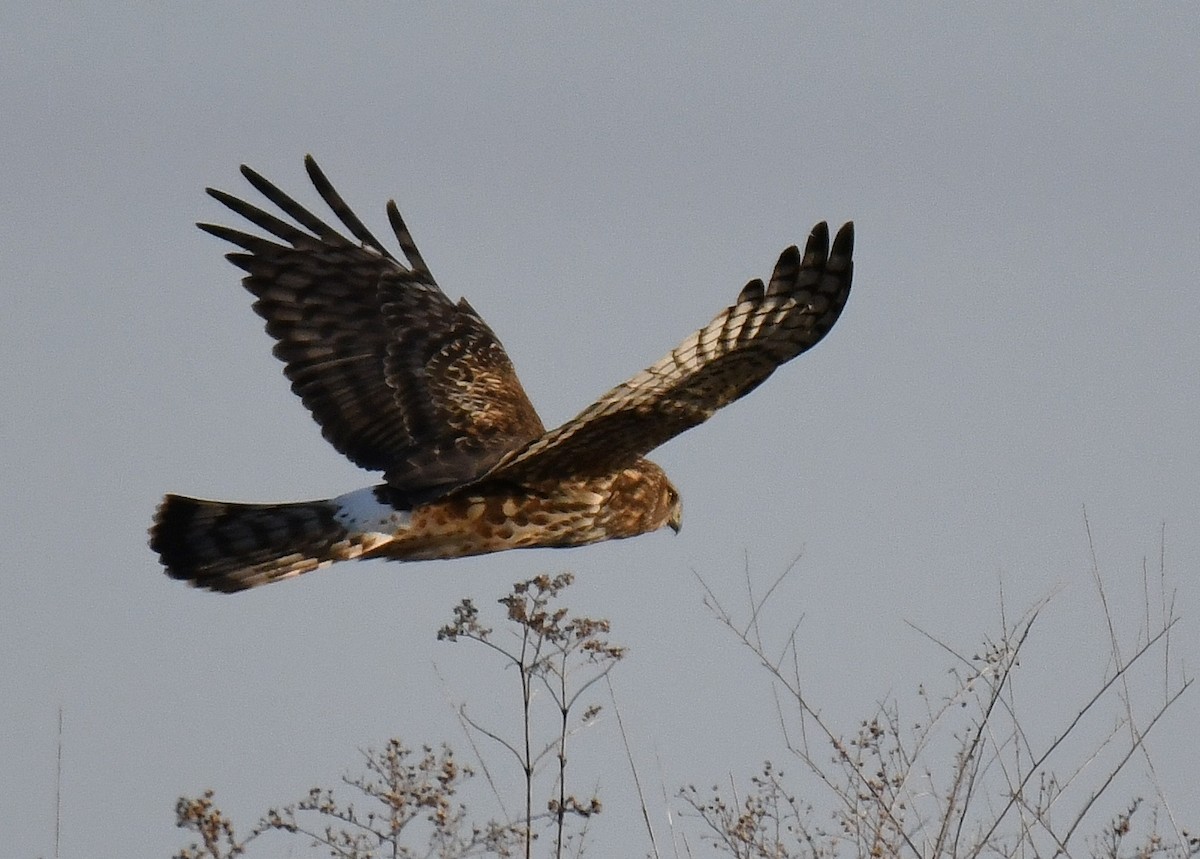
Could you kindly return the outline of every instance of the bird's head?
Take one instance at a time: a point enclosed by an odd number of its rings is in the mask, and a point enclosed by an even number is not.
[[[666,525],[678,534],[682,526],[682,501],[679,493],[659,465],[643,459],[641,465],[646,482],[652,489],[654,501],[653,528],[659,528]]]
[[[670,526],[676,533],[680,530],[682,519],[682,505],[679,493],[658,465],[645,459],[640,459],[611,477],[605,515],[609,537],[626,537],[658,530],[664,526]]]

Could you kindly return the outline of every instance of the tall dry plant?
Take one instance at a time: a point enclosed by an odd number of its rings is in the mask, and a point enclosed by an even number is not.
[[[1154,766],[1145,742],[1157,723],[1193,682],[1171,660],[1171,635],[1178,621],[1161,556],[1157,582],[1143,565],[1143,624],[1131,642],[1120,640],[1093,548],[1092,576],[1108,641],[1108,667],[1101,682],[1047,738],[1039,714],[1027,711],[1018,692],[1019,666],[1046,666],[1049,657],[1028,651],[1049,598],[1008,622],[1001,593],[1001,633],[968,655],[917,629],[952,659],[950,690],[937,697],[923,686],[917,689],[919,716],[906,721],[895,698],[888,699],[848,734],[824,720],[816,696],[803,682],[803,661],[794,624],[779,646],[767,645],[762,616],[789,569],[758,599],[747,576],[750,618],[738,621],[705,584],[707,605],[773,679],[779,728],[803,778],[786,778],[778,767],[768,762],[742,793],[735,783],[703,792],[690,785],[679,794],[687,809],[703,823],[705,840],[736,859],[794,859],[798,857],[910,857],[922,859],[1088,856],[1114,859],[1200,856],[1200,838],[1186,831],[1160,788],[1150,804],[1135,796],[1103,824],[1093,820],[1132,760],[1140,759],[1153,780]],[[1149,697],[1133,692],[1134,683],[1158,677],[1159,693]]]
[[[1037,646],[1049,598],[1010,621],[1001,593],[1000,632],[966,653],[919,629],[952,663],[945,691],[916,688],[914,717],[892,696],[847,731],[822,717],[817,693],[805,686],[797,623],[772,646],[763,619],[788,570],[759,598],[746,575],[750,617],[739,622],[706,586],[706,603],[773,680],[777,722],[791,763],[786,771],[769,761],[742,789],[735,780],[704,792],[688,786],[679,795],[710,850],[739,859],[876,858],[951,859],[1090,856],[1099,859],[1178,859],[1200,855],[1200,839],[1188,832],[1160,787],[1147,802],[1126,790],[1122,777],[1134,760],[1155,776],[1146,739],[1192,682],[1173,663],[1171,640],[1178,621],[1161,556],[1157,578],[1143,566],[1143,610],[1133,639],[1121,638],[1093,551],[1092,575],[1106,637],[1104,678],[1057,726],[1045,724],[1045,708],[1030,713],[1021,686],[1025,674],[1053,663]],[[541,835],[551,835],[546,855],[584,854],[590,817],[601,810],[600,798],[569,789],[568,750],[577,732],[594,721],[600,708],[582,699],[622,658],[625,650],[609,641],[609,622],[573,615],[560,601],[573,577],[565,574],[519,581],[499,602],[505,610],[496,630],[484,623],[472,600],[461,601],[439,639],[483,645],[512,675],[520,726],[510,734],[475,717],[464,703],[457,711],[478,764],[502,809],[511,795],[494,775],[496,754],[514,764],[520,778],[520,812],[475,825],[457,792],[474,773],[445,746],[412,751],[397,740],[364,753],[365,770],[334,789],[314,788],[300,801],[265,813],[242,841],[210,792],[178,800],[177,824],[198,838],[175,859],[234,859],[267,832],[299,837],[341,859],[531,857]],[[695,859],[686,832],[675,831],[674,859]],[[648,807],[642,800],[650,851],[659,858]],[[636,766],[631,789],[643,797]],[[1155,684],[1153,695],[1140,691],[1148,679]]]
[[[348,859],[409,859],[416,856],[455,859],[480,856],[517,857],[523,840],[520,831],[492,821],[481,826],[469,823],[466,808],[455,800],[458,788],[473,774],[470,768],[459,765],[450,748],[411,750],[394,738],[381,749],[364,750],[365,773],[343,777],[341,789],[315,787],[300,801],[266,812],[244,840],[238,840],[231,820],[216,806],[212,789],[197,798],[181,798],[176,805],[177,827],[196,833],[202,839],[176,854],[176,859],[232,859],[245,854],[249,844],[270,831],[300,836],[313,846],[324,848],[330,856]],[[352,799],[342,797],[347,788]]]
[[[596,720],[600,706],[590,703],[577,713],[583,695],[612,670],[625,651],[608,640],[609,622],[575,615],[557,602],[574,577],[563,574],[520,581],[499,602],[505,609],[503,635],[484,625],[472,600],[464,600],[453,609],[453,619],[438,631],[438,640],[475,642],[498,656],[502,667],[516,669],[521,723],[520,737],[511,738],[474,718],[463,704],[457,712],[478,753],[477,737],[493,742],[516,762],[524,782],[523,810],[517,821],[471,823],[466,809],[457,799],[458,789],[475,774],[471,767],[460,765],[448,745],[414,752],[394,738],[381,750],[364,750],[365,773],[344,777],[338,790],[316,786],[300,801],[267,811],[243,840],[238,838],[231,820],[216,804],[212,789],[197,797],[182,797],[176,805],[176,825],[200,839],[174,855],[176,859],[232,859],[245,854],[250,844],[269,832],[298,836],[340,859],[408,859],[415,856],[460,859],[477,856],[530,857],[543,823],[553,832],[553,855],[560,858],[570,848],[581,854],[587,820],[602,809],[598,796],[579,797],[567,787],[568,742],[576,731]],[[539,700],[550,700],[548,720],[537,705]],[[482,755],[478,755],[487,780],[495,785]],[[548,763],[552,772],[547,786],[541,778]],[[571,831],[571,821],[583,821],[579,831]]]
[[[602,707],[597,704],[586,705],[575,724],[571,721],[580,699],[594,684],[607,677],[626,651],[606,639],[611,627],[607,620],[572,615],[567,607],[556,604],[563,590],[574,581],[570,572],[554,576],[542,575],[516,584],[511,593],[498,601],[506,607],[511,636],[503,642],[479,622],[477,609],[469,598],[455,608],[455,619],[438,632],[439,640],[470,640],[484,645],[498,655],[505,666],[515,669],[519,684],[522,730],[518,740],[507,738],[469,714],[466,703],[459,707],[459,716],[467,731],[489,739],[511,756],[522,772],[524,787],[523,824],[528,858],[537,835],[533,824],[548,817],[553,824],[555,858],[562,856],[572,840],[581,840],[587,830],[568,834],[568,819],[586,821],[603,807],[598,796],[579,798],[567,789],[568,741],[574,732],[594,722]],[[536,781],[541,765],[551,758],[555,761],[552,794],[543,813],[535,802]],[[537,690],[545,690],[552,704],[554,729],[537,736],[538,719],[534,707]]]

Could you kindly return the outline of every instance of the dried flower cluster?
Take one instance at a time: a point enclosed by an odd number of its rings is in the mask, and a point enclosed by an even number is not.
[[[767,646],[761,626],[766,603],[779,582],[760,601],[751,593],[751,620],[737,624],[709,590],[707,602],[718,618],[754,656],[776,686],[780,734],[801,772],[785,774],[768,760],[741,792],[735,779],[705,792],[686,786],[678,798],[703,827],[701,837],[723,854],[739,859],[895,859],[1000,859],[1084,855],[1100,859],[1185,859],[1200,856],[1200,838],[1183,829],[1160,793],[1156,803],[1130,802],[1097,831],[1098,803],[1133,756],[1146,753],[1144,741],[1161,717],[1190,686],[1190,679],[1164,670],[1162,696],[1150,702],[1130,694],[1129,677],[1152,651],[1167,656],[1176,616],[1166,607],[1152,629],[1149,609],[1133,648],[1121,647],[1096,573],[1111,640],[1111,664],[1097,691],[1066,724],[1055,728],[1023,720],[1013,686],[1033,629],[1047,603],[1040,603],[969,657],[922,632],[953,659],[948,690],[940,696],[921,684],[916,690],[917,719],[902,718],[900,702],[889,698],[846,734],[827,724],[802,683],[802,660],[794,626],[782,646]],[[365,750],[363,774],[344,777],[338,789],[315,787],[299,802],[268,811],[241,841],[209,791],[177,802],[177,825],[198,838],[175,859],[234,859],[265,834],[299,835],[340,859],[530,857],[540,837],[549,836],[552,856],[584,854],[589,820],[602,811],[601,799],[568,791],[568,745],[577,732],[597,722],[602,704],[581,700],[626,654],[609,639],[609,621],[574,615],[559,601],[574,579],[566,573],[520,581],[502,599],[499,632],[484,623],[472,599],[463,599],[438,633],[439,640],[482,644],[514,673],[521,726],[515,737],[478,721],[463,704],[458,713],[489,782],[493,780],[475,738],[500,749],[524,778],[523,810],[517,820],[473,824],[457,792],[475,774],[446,745],[412,750],[394,738],[380,750]],[[1078,750],[1080,722],[1112,698],[1120,704],[1115,727],[1073,763],[1065,749]],[[685,835],[675,834],[676,856],[694,857]],[[652,856],[660,857],[649,813],[645,815]]]

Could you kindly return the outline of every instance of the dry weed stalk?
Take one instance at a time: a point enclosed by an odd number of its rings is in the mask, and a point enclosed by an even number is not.
[[[465,807],[455,801],[456,790],[474,773],[458,764],[450,748],[443,746],[439,751],[425,746],[418,755],[394,738],[382,750],[364,749],[365,774],[343,777],[343,787],[351,788],[356,798],[346,803],[330,788],[313,787],[303,800],[266,813],[243,841],[237,841],[231,822],[213,803],[213,791],[206,791],[200,799],[182,798],[177,805],[177,826],[201,835],[203,844],[194,844],[175,855],[177,859],[232,859],[245,853],[248,843],[271,831],[304,836],[312,845],[327,849],[328,855],[342,859],[411,859],[418,856],[457,859],[479,856],[514,857],[524,838],[510,827],[492,822],[482,826],[469,825]]]
[[[730,799],[716,786],[705,796],[690,786],[680,796],[708,827],[707,839],[737,859],[791,859],[795,857],[917,857],[924,858],[1077,856],[1080,829],[1135,755],[1141,755],[1154,773],[1145,738],[1192,682],[1169,665],[1171,633],[1178,620],[1160,569],[1159,610],[1152,613],[1149,577],[1144,574],[1145,622],[1131,648],[1120,642],[1093,553],[1093,577],[1107,626],[1111,664],[1098,689],[1048,741],[1031,739],[1014,694],[1015,672],[1048,599],[1040,602],[1013,623],[1008,622],[1001,593],[1001,635],[970,658],[921,630],[917,631],[954,658],[954,689],[936,703],[921,686],[917,698],[925,702],[923,717],[906,729],[896,700],[883,702],[849,739],[825,722],[803,684],[796,623],[780,647],[767,648],[760,621],[763,611],[792,566],[758,599],[747,575],[750,618],[738,622],[705,584],[707,605],[774,680],[778,719],[788,751],[799,760],[815,788],[808,801],[799,801],[797,784],[787,785],[770,762],[751,782],[749,795]],[[1101,835],[1090,838],[1092,855],[1106,859],[1194,856],[1200,854],[1200,839],[1180,828],[1160,788],[1155,806],[1148,814],[1138,798]],[[1085,722],[1115,695],[1120,703],[1115,726],[1093,741],[1078,761],[1067,757],[1068,737],[1077,745]],[[1164,656],[1163,693],[1157,701],[1138,701],[1130,690],[1131,675],[1156,651]],[[816,795],[832,800],[832,831],[814,823]]]
[[[423,748],[419,757],[395,738],[381,750],[364,750],[365,774],[343,777],[343,786],[356,794],[354,802],[345,802],[329,788],[313,787],[302,801],[267,812],[244,840],[237,839],[232,822],[215,803],[211,789],[198,798],[181,797],[176,808],[177,827],[196,834],[200,839],[175,855],[177,859],[233,859],[244,854],[250,843],[270,831],[302,836],[340,859],[407,859],[418,856],[457,859],[478,856],[531,856],[535,822],[549,819],[554,826],[555,857],[572,845],[581,853],[587,820],[602,809],[598,797],[579,798],[566,789],[567,742],[574,731],[595,721],[601,709],[597,704],[585,707],[573,725],[581,696],[612,669],[625,651],[607,640],[609,621],[572,615],[556,601],[574,578],[569,574],[543,576],[517,583],[502,600],[513,635],[511,642],[498,642],[491,628],[484,626],[471,599],[456,605],[452,621],[438,632],[439,640],[469,640],[484,644],[518,672],[523,730],[520,740],[510,741],[468,715],[465,705],[459,708],[460,719],[472,733],[490,738],[516,758],[524,778],[524,812],[518,824],[469,824],[465,808],[456,799],[457,790],[474,772],[458,764],[449,746]],[[552,757],[557,762],[552,795],[543,811],[535,810],[534,797],[540,765]],[[553,704],[554,727],[548,738],[539,732],[534,698],[544,688]],[[568,833],[568,820],[583,820],[581,832]]]
[[[570,572],[554,576],[542,575],[516,584],[510,593],[498,601],[507,608],[507,620],[516,628],[512,643],[497,643],[492,630],[478,622],[478,611],[469,598],[454,608],[454,621],[438,631],[439,639],[454,641],[464,639],[480,642],[500,656],[507,667],[516,668],[520,689],[522,735],[518,742],[510,741],[470,716],[464,703],[459,709],[460,720],[469,731],[488,738],[512,755],[520,767],[524,782],[524,827],[527,857],[532,856],[533,823],[548,814],[554,824],[556,857],[561,857],[574,836],[568,834],[566,824],[569,816],[586,821],[603,807],[597,796],[580,799],[566,790],[567,742],[573,732],[593,723],[602,709],[594,703],[585,707],[573,729],[572,714],[581,697],[596,683],[606,678],[626,651],[606,639],[611,627],[607,620],[571,615],[568,608],[556,604],[563,590],[574,581]],[[535,784],[540,764],[552,755],[556,761],[555,796],[547,801],[545,814],[535,811]],[[553,704],[556,725],[551,739],[536,739],[535,699],[538,688],[546,690]],[[587,828],[578,834],[577,852]]]
[[[791,567],[758,598],[747,574],[750,617],[739,623],[705,585],[707,605],[772,677],[777,719],[787,749],[800,763],[800,780],[767,761],[742,797],[735,782],[703,792],[689,785],[679,795],[706,828],[703,838],[734,859],[834,859],[838,857],[961,859],[1091,855],[1097,859],[1180,859],[1200,855],[1200,839],[1183,829],[1158,783],[1153,801],[1129,800],[1098,829],[1093,822],[1130,760],[1140,755],[1153,780],[1155,769],[1144,740],[1192,682],[1172,666],[1171,635],[1178,621],[1161,556],[1158,582],[1143,568],[1144,618],[1133,642],[1121,640],[1093,551],[1093,578],[1106,624],[1109,663],[1101,684],[1049,735],[1019,708],[1016,681],[1021,662],[1037,664],[1028,652],[1049,598],[1010,622],[1001,592],[1000,634],[969,657],[924,631],[915,630],[953,659],[947,695],[917,687],[920,718],[908,720],[895,699],[886,700],[848,734],[834,729],[821,715],[803,684],[797,621],[779,645],[768,647],[761,622],[764,611]],[[608,641],[608,621],[573,616],[558,600],[573,578],[567,574],[520,581],[503,599],[507,639],[483,624],[472,600],[460,601],[439,639],[483,643],[519,678],[520,736],[512,740],[469,715],[464,704],[457,711],[485,775],[502,807],[504,802],[475,741],[486,736],[516,762],[523,778],[523,809],[518,821],[473,826],[455,794],[472,772],[456,762],[450,748],[424,748],[418,756],[394,739],[381,751],[365,751],[366,774],[342,779],[359,805],[316,787],[300,802],[267,813],[241,842],[210,792],[177,803],[177,825],[199,837],[175,859],[236,859],[250,842],[271,831],[303,836],[340,859],[508,857],[531,856],[539,822],[554,831],[553,855],[583,854],[588,820],[602,808],[596,796],[580,799],[567,789],[568,739],[597,718],[599,706],[582,706],[580,697],[612,670],[625,651]],[[1160,696],[1137,696],[1132,689],[1156,653],[1161,656]],[[1119,710],[1098,739],[1088,733],[1114,696]],[[545,696],[551,704],[553,728],[543,728]],[[548,786],[552,795],[542,807],[534,798]],[[659,855],[643,799],[652,852]]]

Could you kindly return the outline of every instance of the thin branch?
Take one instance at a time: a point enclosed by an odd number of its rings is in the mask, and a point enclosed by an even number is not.
[[[471,748],[476,762],[483,773],[486,781],[504,816],[506,824],[511,824],[511,815],[504,802],[502,795],[492,774],[475,740],[474,734],[468,728],[475,727],[464,717],[465,709],[465,702],[457,705],[449,699],[448,686],[435,662],[433,668],[442,685],[446,702],[454,712],[464,736]]]
[[[787,688],[803,711],[809,714],[841,755],[846,756],[843,743],[808,704],[798,687],[790,687],[779,666],[771,662],[762,647],[757,645],[732,622],[731,617],[712,593],[711,588],[697,575],[713,603],[705,602],[718,618],[759,660],[769,673]],[[871,794],[884,812],[889,822],[895,829],[915,856],[922,856],[921,852],[889,808],[881,792],[858,768],[851,766],[848,770],[861,788]],[[850,812],[854,812],[853,795],[848,796],[834,788],[834,792]],[[814,767],[808,755],[803,755],[802,759],[815,773],[824,778],[819,767]],[[833,785],[827,778],[825,783]]]
[[[502,737],[491,731],[475,721],[467,715],[465,703],[460,706],[459,711],[460,718],[474,730],[494,741],[507,750],[515,757],[518,762],[523,765],[524,759],[520,751],[514,746]]]
[[[639,801],[639,805],[655,859],[661,859],[638,771],[634,759],[620,708],[615,698],[615,691],[611,680],[606,672],[604,676],[608,690],[610,699],[613,703],[616,720]]]
[[[990,839],[1016,801],[1016,794],[1022,793],[1034,773],[1040,770],[1044,763],[1070,734],[1084,717],[1116,682],[1128,670],[1150,649],[1164,636],[1174,621],[1170,625],[1157,633],[1138,649],[1126,664],[1120,667],[1113,677],[1106,681],[1070,722],[1065,730],[1060,733],[1041,756],[1033,763],[1032,768],[1018,787],[1014,795],[1010,797],[971,855],[978,856],[982,848]]]
[[[62,771],[63,749],[63,708],[61,703],[58,708],[57,753],[55,796],[55,844],[54,851],[55,859],[59,859],[60,853],[61,820],[62,800]]]
[[[1098,798],[1105,793],[1128,761],[1138,750],[1143,748],[1146,737],[1169,708],[1191,685],[1190,679],[1182,685],[1162,706],[1156,713],[1147,725],[1146,729],[1140,733],[1117,765],[1113,767],[1103,784],[1093,793],[1079,813],[1062,841],[1068,842],[1077,828],[1082,822]]]

